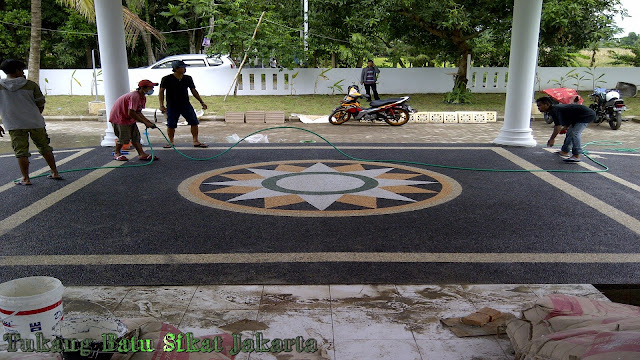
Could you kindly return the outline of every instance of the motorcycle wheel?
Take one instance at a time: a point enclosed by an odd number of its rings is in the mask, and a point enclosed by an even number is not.
[[[351,115],[351,114],[346,111],[346,110],[342,108],[343,109],[338,109],[333,112],[329,117],[329,122],[334,125],[338,125],[342,124],[350,119]]]
[[[621,114],[620,112],[616,112],[615,114],[615,118],[613,117],[609,120],[609,124],[612,130],[617,130],[620,128],[622,120]]]
[[[407,110],[403,109],[394,109],[395,114],[393,119],[385,118],[385,121],[390,125],[394,126],[398,126],[403,125],[409,121],[410,115]]]

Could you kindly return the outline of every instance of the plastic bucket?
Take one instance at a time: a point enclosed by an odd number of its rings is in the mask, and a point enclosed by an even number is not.
[[[66,319],[58,324],[59,328],[56,332],[57,337],[64,340],[81,342],[86,339],[91,339],[89,350],[91,354],[84,356],[78,351],[72,351],[69,349],[64,349],[62,353],[63,360],[82,360],[86,359],[105,360],[111,359],[113,353],[104,351],[102,335],[108,333],[114,335],[113,340],[116,344],[127,334],[128,330],[125,324],[116,319],[99,316],[79,316]],[[79,349],[79,344],[74,349]]]
[[[63,316],[62,296],[65,289],[60,280],[52,277],[38,276],[16,279],[0,284],[0,317],[5,333],[19,333],[22,339],[28,338],[35,339],[36,333],[41,332],[46,339],[52,337],[54,329]]]

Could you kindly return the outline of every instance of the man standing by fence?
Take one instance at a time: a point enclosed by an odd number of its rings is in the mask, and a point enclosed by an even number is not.
[[[378,100],[380,99],[378,95],[377,89],[377,85],[376,85],[380,70],[374,65],[373,60],[368,60],[367,67],[363,68],[361,74],[361,79],[360,83],[364,84],[365,88],[366,94],[370,96],[370,90],[373,90],[374,100]]]

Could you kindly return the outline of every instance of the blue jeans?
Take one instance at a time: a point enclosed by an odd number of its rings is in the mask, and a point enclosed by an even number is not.
[[[573,155],[578,155],[582,153],[581,142],[581,134],[583,130],[587,127],[588,123],[577,123],[568,127],[564,142],[561,149],[563,153],[568,153],[570,148]]]

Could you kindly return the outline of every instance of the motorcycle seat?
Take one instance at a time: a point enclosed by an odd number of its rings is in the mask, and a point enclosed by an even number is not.
[[[394,103],[400,101],[404,100],[404,98],[389,98],[391,99],[387,99],[375,100],[371,102],[370,101],[370,106],[373,107],[378,107]]]

